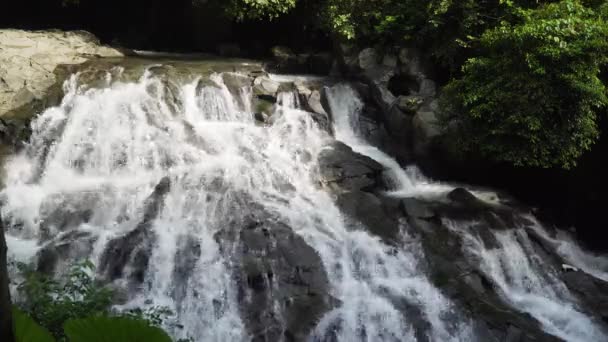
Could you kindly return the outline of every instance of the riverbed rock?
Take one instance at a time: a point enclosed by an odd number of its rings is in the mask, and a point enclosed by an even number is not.
[[[424,103],[424,99],[422,97],[415,95],[411,95],[407,96],[399,96],[398,101],[397,99],[396,105],[400,110],[407,114],[415,115],[420,108],[421,108]]]
[[[433,219],[436,215],[435,213],[429,205],[423,201],[415,198],[406,198],[401,200],[401,204],[406,214],[410,217],[421,219]]]
[[[373,48],[366,48],[360,52],[358,57],[359,59],[359,67],[364,70],[370,69],[377,66],[378,64],[379,57],[377,51]]]
[[[274,215],[244,194],[238,195],[242,205],[226,223],[226,227],[217,233],[216,240],[230,254],[236,269],[233,275],[238,292],[238,302],[242,317],[253,341],[277,341],[283,339],[290,341],[304,341],[322,316],[334,307],[336,301],[329,293],[329,282],[321,259],[317,252],[287,225]]]
[[[0,120],[2,127],[0,134],[0,148],[3,152],[12,153],[23,146],[23,142],[27,140],[31,132],[30,122],[33,116],[48,107],[59,104],[63,95],[63,83],[70,73],[65,71],[61,66],[80,64],[92,59],[103,57],[119,57],[123,55],[120,51],[101,45],[97,39],[90,33],[82,31],[27,31],[8,29],[1,29],[0,34]]]
[[[90,33],[83,31],[26,31],[9,29],[0,31],[0,117],[4,117],[12,111],[36,101],[42,101],[47,94],[49,88],[59,81],[54,73],[56,67],[63,64],[81,64],[92,58],[105,57],[119,57],[124,56],[120,51],[101,45],[98,39]]]
[[[252,86],[253,80],[248,76],[237,73],[232,73],[228,72],[222,74],[222,76],[224,83],[231,93],[235,95],[238,95],[241,89],[247,88]]]
[[[603,281],[581,271],[575,270],[562,272],[561,278],[569,289],[579,297],[592,312],[599,316],[601,320],[608,324],[608,282]]]
[[[432,282],[464,311],[476,321],[474,329],[479,336],[485,336],[484,340],[491,341],[505,341],[509,339],[516,341],[549,341],[556,342],[560,340],[543,331],[540,323],[527,314],[512,308],[498,293],[495,284],[477,269],[477,265],[463,253],[463,238],[442,224],[441,220],[434,218],[429,220],[410,217],[408,223],[415,233],[420,234],[429,266],[429,276]]]
[[[259,96],[263,96],[272,97],[276,99],[276,95],[280,87],[280,83],[273,80],[268,77],[260,76],[255,79],[253,83],[253,89],[254,95]]]
[[[165,197],[170,190],[171,182],[169,178],[165,176],[156,186],[154,190],[144,203],[142,219],[135,229],[123,236],[114,239],[108,243],[101,257],[100,266],[100,272],[107,280],[115,280],[123,277],[127,264],[129,265],[128,269],[130,273],[126,277],[135,284],[140,284],[143,282],[156,237],[152,229],[153,220],[157,218],[162,208]]]
[[[349,225],[353,229],[358,229],[362,228],[390,243],[397,239],[400,227],[397,218],[390,214],[390,207],[374,194],[362,191],[351,191],[342,193],[337,196],[336,204],[345,215],[352,220]]]
[[[434,138],[442,134],[435,112],[431,111],[418,111],[412,121],[412,125],[414,137],[414,149],[416,154],[421,155],[426,155]]]
[[[377,188],[382,186],[381,174],[384,169],[382,165],[370,158],[354,152],[350,147],[340,142],[334,142],[323,150],[319,156],[320,182],[337,191],[346,191],[365,190]]]

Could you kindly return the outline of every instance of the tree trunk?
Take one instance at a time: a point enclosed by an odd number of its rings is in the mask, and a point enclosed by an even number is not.
[[[7,248],[4,225],[0,215],[0,341],[7,342],[14,342],[15,340],[12,317],[12,307],[10,297],[8,272],[7,257]]]

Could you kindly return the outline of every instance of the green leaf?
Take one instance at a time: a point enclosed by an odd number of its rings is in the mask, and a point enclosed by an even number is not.
[[[27,315],[16,308],[13,308],[13,315],[15,329],[16,342],[56,342],[52,336],[49,331],[39,325],[31,318]]]
[[[151,326],[146,322],[142,320],[127,318],[98,316],[84,319],[75,319],[67,321],[64,326],[65,333],[70,342],[172,342],[171,338],[160,328]]]

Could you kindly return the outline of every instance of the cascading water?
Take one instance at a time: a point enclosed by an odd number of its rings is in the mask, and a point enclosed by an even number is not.
[[[392,187],[387,194],[396,197],[435,197],[439,194],[446,193],[456,188],[450,185],[432,181],[424,176],[416,166],[410,166],[404,169],[397,161],[384,152],[366,142],[360,131],[359,122],[359,116],[364,108],[363,103],[354,89],[345,83],[327,89],[329,104],[331,108],[334,121],[335,138],[351,146],[353,150],[374,159],[385,167],[388,171],[388,177]],[[481,198],[492,200],[496,198],[496,194],[492,192],[473,190],[474,194]]]
[[[224,242],[215,240],[216,234],[226,227],[233,213],[244,209],[239,200],[244,195],[285,221],[319,253],[329,277],[332,295],[341,303],[324,316],[313,333],[314,339],[358,340],[379,341],[415,340],[412,328],[395,303],[406,302],[420,307],[431,327],[427,334],[437,340],[462,340],[462,327],[444,322],[454,308],[424,277],[414,251],[396,250],[363,231],[348,231],[332,198],[313,182],[316,155],[331,138],[318,128],[308,113],[295,108],[297,102],[289,92],[278,97],[280,115],[269,128],[256,125],[247,107],[239,108],[217,74],[210,78],[216,84],[199,88],[197,82],[182,85],[179,103],[168,103],[162,82],[146,73],[139,82],[127,83],[116,82],[103,89],[78,90],[75,77],[61,106],[49,109],[36,120],[30,146],[9,163],[3,214],[14,228],[10,233],[25,239],[39,239],[47,245],[67,231],[85,232],[94,246],[79,257],[89,257],[101,267],[109,241],[138,229],[145,201],[164,177],[169,177],[171,185],[158,215],[150,225],[155,237],[142,285],[131,290],[128,306],[166,306],[177,313],[177,319],[184,328],[173,333],[178,337],[193,337],[201,341],[240,341],[248,337],[239,313],[236,291],[230,275],[234,268]],[[194,241],[200,254],[181,285],[176,283],[176,257],[189,241]],[[80,222],[53,221],[60,215],[84,216]],[[135,261],[130,259],[123,274],[127,276]],[[123,277],[116,282],[129,282]],[[182,288],[179,297],[175,288]]]
[[[319,186],[317,156],[335,139],[319,127],[310,114],[301,109],[297,93],[280,93],[270,123],[261,124],[254,119],[251,86],[241,87],[237,93],[226,86],[222,73],[169,87],[163,79],[148,71],[136,82],[118,82],[108,77],[103,88],[78,87],[78,75],[66,83],[66,94],[60,106],[46,110],[32,123],[32,138],[24,151],[7,161],[2,213],[8,232],[9,250],[13,259],[33,261],[55,246],[70,246],[54,267],[57,273],[74,259],[90,258],[98,267],[99,275],[127,293],[127,300],[119,308],[165,306],[174,312],[179,326],[166,326],[175,338],[192,338],[196,341],[248,341],[256,334],[251,319],[274,323],[263,328],[277,331],[276,340],[307,339],[313,341],[480,341],[471,318],[430,282],[422,243],[405,222],[400,222],[399,242],[390,244],[370,234],[363,225],[349,226],[331,193]],[[526,259],[525,242],[512,235],[496,233],[502,248],[490,251],[483,248],[465,228],[453,226],[469,243],[466,251],[480,259],[481,270],[498,283],[504,296],[513,306],[531,314],[543,324],[548,332],[569,340],[601,340],[604,334],[571,303],[575,302],[559,282]],[[455,188],[449,185],[437,184],[418,175],[414,169],[402,170],[397,162],[359,136],[356,123],[363,104],[351,87],[338,84],[327,91],[334,122],[335,138],[382,164],[389,171],[391,197],[422,196],[436,197]],[[265,248],[253,232],[262,225],[264,237],[275,234],[263,224],[269,224],[294,244],[287,248],[306,250],[298,238],[311,247],[322,266],[330,297],[304,336],[289,336],[288,329],[299,322],[288,314],[297,300],[290,287],[285,297],[280,296],[286,285],[301,282],[290,278],[309,271],[306,266],[284,275],[280,259],[290,259],[289,252],[280,249],[284,241],[272,240]],[[497,265],[511,261],[508,271],[497,272]],[[548,298],[536,295],[542,288],[551,288]],[[265,269],[250,279],[251,269]],[[268,289],[269,296],[260,296],[261,288]]]
[[[466,255],[479,265],[479,269],[496,284],[505,298],[515,307],[530,314],[540,322],[546,331],[567,341],[601,341],[607,338],[604,331],[590,318],[581,312],[577,305],[577,301],[557,276],[557,270],[543,260],[534,249],[533,244],[524,229],[516,229],[502,232],[498,231],[491,232],[499,245],[493,248],[486,246],[481,238],[475,234],[475,223],[446,222],[446,226],[455,231],[462,237]]]
[[[556,271],[535,254],[528,237],[521,229],[505,232],[493,232],[500,246],[494,249],[488,249],[474,231],[474,224],[465,224],[448,221],[444,224],[462,235],[467,253],[487,276],[498,284],[503,294],[513,306],[534,316],[543,326],[546,331],[567,341],[596,341],[605,340],[608,336],[595,322],[577,309],[576,301],[562,282],[554,275]],[[430,197],[453,190],[451,185],[434,183],[419,174],[417,168],[402,169],[399,164],[383,152],[367,143],[362,137],[359,131],[358,114],[363,110],[363,104],[350,86],[338,85],[328,90],[330,106],[332,110],[336,138],[350,145],[355,151],[368,156],[385,166],[389,171],[389,178],[394,187],[387,194],[398,197]],[[526,215],[534,224],[533,229],[544,238],[555,246],[557,253],[577,267],[601,280],[608,281],[608,259],[590,255],[582,250],[572,239],[566,237],[551,238],[534,217]],[[480,199],[497,198],[494,193],[471,191]]]

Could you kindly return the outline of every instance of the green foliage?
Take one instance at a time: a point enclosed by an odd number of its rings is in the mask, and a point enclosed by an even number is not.
[[[54,342],[55,340],[49,331],[39,325],[31,318],[26,314],[14,307],[13,312],[13,316],[15,335],[16,342]]]
[[[46,328],[60,341],[63,337],[63,325],[67,320],[97,315],[108,315],[111,306],[112,292],[108,289],[96,283],[92,277],[94,266],[88,260],[71,267],[64,279],[58,281],[34,271],[31,267],[20,265],[21,272],[24,278],[23,282],[19,285],[18,290],[25,300],[22,308],[37,322],[42,326]]]
[[[27,265],[19,265],[24,281],[17,287],[25,302],[20,304],[26,313],[15,310],[15,324],[19,342],[40,341],[107,341],[171,341],[160,328],[172,312],[166,307],[153,307],[145,309],[136,308],[126,312],[115,312],[111,310],[112,291],[94,281],[94,266],[89,260],[73,265],[62,279],[55,280],[37,272]]]
[[[143,320],[123,317],[107,317],[100,316],[83,319],[74,319],[70,320],[65,323],[65,333],[70,342],[171,342],[171,338],[161,329],[151,325],[147,322]]]
[[[226,3],[226,10],[228,14],[240,20],[249,19],[273,19],[292,10],[296,5],[296,0],[228,0]]]
[[[597,140],[596,111],[607,104],[606,89],[598,77],[600,66],[608,61],[608,27],[604,12],[585,7],[579,0],[564,0],[534,9],[512,8],[516,16],[515,24],[504,21],[497,27],[487,31],[481,36],[480,42],[483,53],[478,57],[469,59],[463,69],[463,77],[453,81],[446,87],[443,102],[447,121],[455,116],[460,120],[458,135],[463,149],[477,152],[492,159],[522,166],[547,167],[557,166],[569,168],[575,165],[577,159]]]
[[[385,41],[397,41],[408,40],[412,38],[412,34],[418,31],[425,20],[426,5],[425,1],[405,0],[380,0],[376,1],[360,0],[327,0],[325,6],[324,17],[326,25],[335,32],[348,39],[378,38]]]
[[[70,342],[171,342],[171,338],[160,328],[152,325],[147,320],[128,317],[119,317],[95,316],[93,317],[78,319],[70,319],[64,325],[64,332],[66,337],[61,339]],[[31,318],[26,314],[17,309],[13,311],[15,324],[16,342],[52,342],[56,341],[49,331],[39,325]]]

